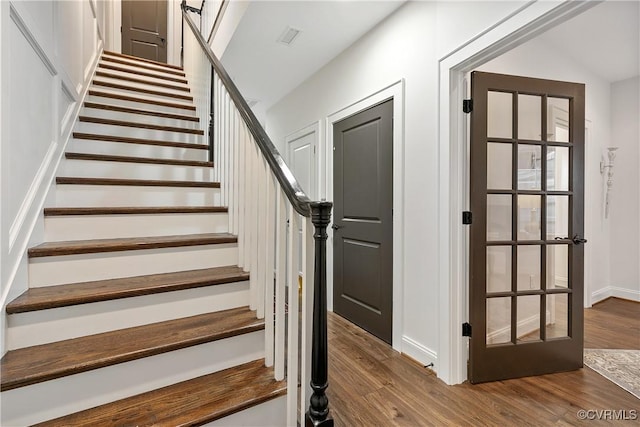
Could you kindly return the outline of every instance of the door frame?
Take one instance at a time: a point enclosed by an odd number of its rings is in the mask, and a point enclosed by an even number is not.
[[[357,101],[327,116],[325,123],[325,138],[321,139],[320,154],[320,172],[325,175],[319,177],[320,195],[328,200],[333,200],[333,124],[389,99],[393,98],[393,254],[393,291],[392,324],[392,347],[396,350],[411,355],[417,352],[406,345],[405,339],[402,335],[404,282],[403,278],[404,262],[404,84],[404,79],[400,79],[376,92]],[[327,296],[328,310],[333,312],[333,233],[329,233],[327,248]],[[333,224],[333,217],[329,226]],[[422,360],[425,356],[420,354]]]
[[[436,369],[439,378],[448,384],[458,384],[467,380],[468,341],[461,335],[461,324],[468,320],[465,298],[468,288],[468,267],[466,263],[468,247],[468,230],[462,225],[461,212],[469,208],[465,179],[468,175],[466,170],[467,148],[465,132],[467,117],[462,111],[462,102],[465,88],[464,77],[466,73],[499,56],[545,31],[597,5],[601,1],[587,2],[555,2],[533,1],[526,4],[496,24],[439,59],[439,109],[438,132],[439,195],[438,200],[439,293],[438,297],[439,315],[439,341]]]
[[[313,199],[315,195],[321,194],[320,164],[319,157],[320,159],[320,142],[323,138],[322,132],[321,119],[315,122],[285,136],[286,158],[288,164],[293,166],[290,150],[290,144],[291,142],[309,134],[314,133],[315,137],[314,145],[315,149],[314,161],[315,171],[315,175],[314,177],[315,181],[313,190],[314,194],[308,194]]]

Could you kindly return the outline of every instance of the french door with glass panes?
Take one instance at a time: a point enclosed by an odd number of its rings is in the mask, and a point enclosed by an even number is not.
[[[583,269],[584,153],[584,85],[580,84],[477,72],[472,72],[473,110],[471,114],[470,197],[473,222],[470,227],[470,321],[473,329],[470,344],[469,380],[474,383],[572,370],[582,367],[583,337]]]

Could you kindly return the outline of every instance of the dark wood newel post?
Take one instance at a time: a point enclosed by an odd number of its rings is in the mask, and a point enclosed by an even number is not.
[[[311,202],[311,218],[315,228],[314,238],[315,244],[314,287],[312,338],[311,385],[313,393],[310,399],[310,404],[306,416],[305,427],[334,427],[333,419],[329,415],[328,400],[325,391],[328,386],[328,360],[327,329],[327,301],[326,288],[327,284],[326,271],[326,246],[327,236],[326,229],[330,221],[332,202]]]

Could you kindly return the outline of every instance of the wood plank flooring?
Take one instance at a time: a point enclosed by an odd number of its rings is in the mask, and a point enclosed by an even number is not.
[[[612,409],[640,412],[640,400],[588,368],[571,372],[475,385],[466,384],[447,386],[430,370],[392,350],[390,346],[336,315],[329,312],[329,383],[328,394],[331,413],[337,427],[373,426],[496,426],[639,425],[634,421],[582,421],[577,416],[578,410]],[[610,299],[585,310],[585,348],[607,348],[640,349],[640,303]]]

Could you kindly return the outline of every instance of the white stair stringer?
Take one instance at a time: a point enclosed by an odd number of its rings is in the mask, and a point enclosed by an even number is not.
[[[264,331],[258,331],[237,336],[106,367],[3,392],[3,400],[1,425],[6,426],[17,426],[30,425],[159,388],[235,366],[264,357]]]
[[[205,142],[204,135],[201,135],[171,131],[147,129],[142,128],[105,124],[82,122],[78,122],[73,131],[83,133],[105,135],[109,135],[118,137],[131,138],[159,141],[176,142],[194,144],[202,144]]]
[[[29,279],[31,288],[62,284],[136,276],[219,267],[231,265],[237,265],[238,252],[236,243],[219,244],[138,250],[55,256],[37,257],[29,259]]]
[[[8,316],[7,349],[11,350],[127,328],[240,307],[249,306],[249,282],[244,281],[162,293],[125,298],[15,314]]]
[[[90,107],[84,106],[81,111],[80,116],[84,116],[112,120],[127,121],[137,123],[176,127],[191,129],[200,129],[200,125],[199,121],[157,116],[149,114],[145,114],[132,112]],[[120,107],[112,102],[99,103],[107,106]],[[144,112],[153,112],[148,108],[133,109]],[[188,117],[192,116],[188,114],[181,114]]]
[[[105,141],[77,138],[69,141],[67,151],[83,153],[113,155],[167,159],[203,161],[207,161],[208,157],[208,151],[203,149],[187,148],[158,145],[132,143],[109,141]]]
[[[197,187],[164,187],[142,186],[94,185],[70,184],[56,184],[56,206],[63,207],[85,207],[102,206],[106,207],[123,206],[218,206],[220,202],[220,189]]]
[[[49,242],[54,241],[86,240],[134,237],[150,237],[160,235],[181,235],[207,233],[223,233],[228,231],[228,212],[212,212],[210,213],[164,213],[140,214],[77,215],[45,216],[44,222],[45,240]]]
[[[124,95],[121,93],[119,94],[106,87],[92,87],[89,91],[85,101],[99,103],[108,103],[130,108],[144,109],[154,111],[178,114],[183,114],[195,116],[195,109],[186,108],[193,105],[188,101],[184,100],[177,100],[169,101],[168,103],[176,106],[159,105],[155,104],[153,99],[146,97],[146,95],[141,93],[127,93],[126,96],[133,98],[132,100],[115,98],[110,96],[104,96],[101,94]],[[145,100],[152,102],[144,102]]]
[[[213,168],[208,166],[174,165],[151,163],[140,163],[131,161],[115,161],[68,159],[64,158],[59,167],[59,176],[78,177],[90,177],[158,180],[214,182],[213,175]],[[97,153],[85,153],[88,154],[99,154]],[[145,158],[141,158],[143,162]]]

